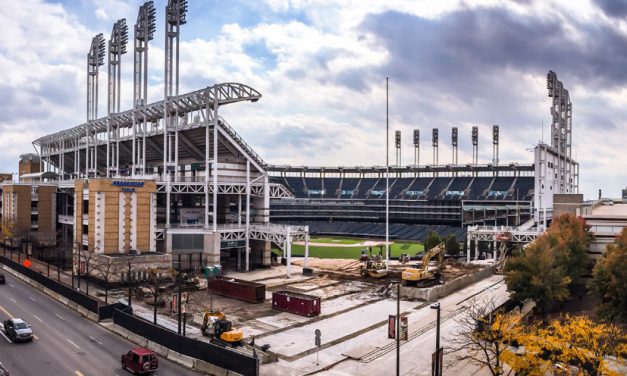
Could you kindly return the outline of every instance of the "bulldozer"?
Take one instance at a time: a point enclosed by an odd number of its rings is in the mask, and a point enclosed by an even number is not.
[[[404,269],[401,275],[405,285],[410,286],[424,287],[435,284],[440,282],[442,277],[441,270],[443,266],[444,262],[445,243],[443,242],[425,253],[420,264]],[[433,257],[437,257],[436,268],[435,270],[430,270],[429,267],[430,262]]]
[[[380,255],[374,255],[371,259],[366,262],[366,266],[362,265],[360,271],[361,276],[369,276],[373,278],[381,278],[386,277],[388,273],[385,262],[382,259]]]
[[[213,342],[222,346],[229,346],[236,347],[242,345],[243,335],[243,331],[240,329],[233,329],[231,321],[226,319],[226,315],[222,312],[205,309],[203,316],[203,323],[201,327],[201,333],[206,336],[212,336]]]

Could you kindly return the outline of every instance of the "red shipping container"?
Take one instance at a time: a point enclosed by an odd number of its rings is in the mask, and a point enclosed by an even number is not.
[[[253,303],[262,303],[265,299],[265,285],[253,282],[220,276],[208,280],[208,288],[216,294]]]
[[[272,308],[274,309],[288,312],[307,317],[310,317],[319,315],[321,311],[321,305],[319,297],[287,291],[279,291],[273,293],[272,300]]]

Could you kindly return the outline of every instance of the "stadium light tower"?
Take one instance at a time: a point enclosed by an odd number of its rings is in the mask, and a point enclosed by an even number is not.
[[[400,167],[401,165],[401,131],[396,129],[395,134],[395,139],[396,159],[396,166]]]
[[[126,19],[120,19],[114,23],[111,35],[108,44],[108,108],[107,131],[107,154],[106,163],[107,167],[106,176],[110,177],[110,172],[114,172],[117,176],[119,173],[119,129],[117,125],[112,124],[111,118],[111,114],[120,112],[121,67],[121,56],[127,52],[126,46],[128,42],[128,27],[126,23]]]
[[[452,151],[452,164],[457,166],[458,162],[458,128],[453,126],[452,131],[451,137]]]
[[[102,33],[93,37],[89,51],[87,55],[87,122],[85,128],[86,151],[85,154],[85,176],[89,177],[90,165],[93,163],[95,171],[96,161],[96,152],[95,141],[93,149],[90,146],[91,131],[89,127],[89,123],[98,118],[98,79],[99,67],[104,65],[105,47],[105,40]],[[80,151],[77,159],[80,161]],[[80,171],[80,164],[76,169]]]
[[[164,148],[163,152],[164,158],[164,177],[172,172],[176,174],[178,163],[178,114],[175,108],[171,108],[170,101],[172,96],[178,96],[179,92],[179,48],[180,26],[186,23],[187,4],[187,0],[168,0],[165,10],[165,67],[164,71],[165,75],[164,96]],[[168,189],[166,192],[166,205],[167,209],[166,220],[166,227],[169,228],[170,224],[170,217],[171,193]]]
[[[414,154],[414,165],[417,166],[419,165],[420,155],[420,130],[416,128],[413,132],[413,136]]]
[[[473,125],[472,130],[472,136],[473,156],[472,161],[473,165],[477,165],[478,163],[478,137],[479,139],[478,132],[478,127]]]
[[[438,128],[433,128],[432,132],[432,136],[433,156],[433,165],[436,166],[438,165],[439,153],[438,149],[439,139],[439,132]],[[433,176],[437,176],[437,172],[433,174],[435,175]]]
[[[149,41],[153,40],[156,27],[156,11],[153,1],[148,1],[139,7],[137,21],[134,27],[134,79],[133,106],[134,110],[144,106],[148,103],[147,96],[148,81],[147,77],[148,67],[148,55]],[[146,113],[144,113],[142,119],[137,119],[137,111],[134,111],[133,123],[132,172],[133,177],[137,173],[145,174],[146,141],[147,123]]]
[[[548,96],[552,97],[551,116],[552,114],[551,135],[551,146],[556,149],[559,155],[558,162],[559,192],[564,192],[566,183],[574,173],[572,170],[572,164],[563,162],[561,155],[571,159],[572,137],[572,104],[569,97],[569,93],[558,78],[555,72],[551,71],[547,74],[547,82]]]
[[[494,166],[497,166],[499,162],[499,126],[494,124],[493,129],[493,160],[492,162]]]

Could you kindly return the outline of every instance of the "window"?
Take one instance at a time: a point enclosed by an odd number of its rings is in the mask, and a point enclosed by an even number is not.
[[[204,247],[204,238],[203,234],[172,234],[172,250],[198,250],[202,251]]]

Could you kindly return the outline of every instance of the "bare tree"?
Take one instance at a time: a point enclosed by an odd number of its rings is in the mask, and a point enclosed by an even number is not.
[[[137,255],[136,253],[131,250],[126,256],[127,271],[128,293],[128,303],[129,307],[131,307],[132,301],[132,269],[133,263]]]
[[[104,282],[105,292],[105,304],[108,304],[108,298],[109,284],[113,276],[116,275],[116,270],[112,267],[115,263],[115,258],[108,256],[100,256],[95,266],[98,273],[102,278]]]
[[[153,295],[153,323],[157,325],[157,316],[158,306],[161,301],[160,299],[161,295],[161,283],[163,278],[163,274],[161,269],[155,268],[149,268],[148,271],[149,280],[150,280],[151,291]]]
[[[93,258],[95,252],[87,250],[89,251],[81,251],[82,253],[82,258],[85,262],[85,278],[86,290],[86,294],[89,295],[89,281],[88,279],[90,275],[91,269],[91,262]],[[80,264],[79,267],[80,269]]]
[[[448,367],[467,362],[482,367],[487,367],[493,376],[509,375],[513,373],[511,369],[505,370],[503,359],[509,354],[508,345],[512,339],[510,331],[518,322],[518,316],[513,314],[493,314],[496,307],[492,300],[480,302],[472,302],[456,321],[458,322],[458,329],[451,337],[446,340],[449,345],[446,350],[453,357],[449,362]]]

